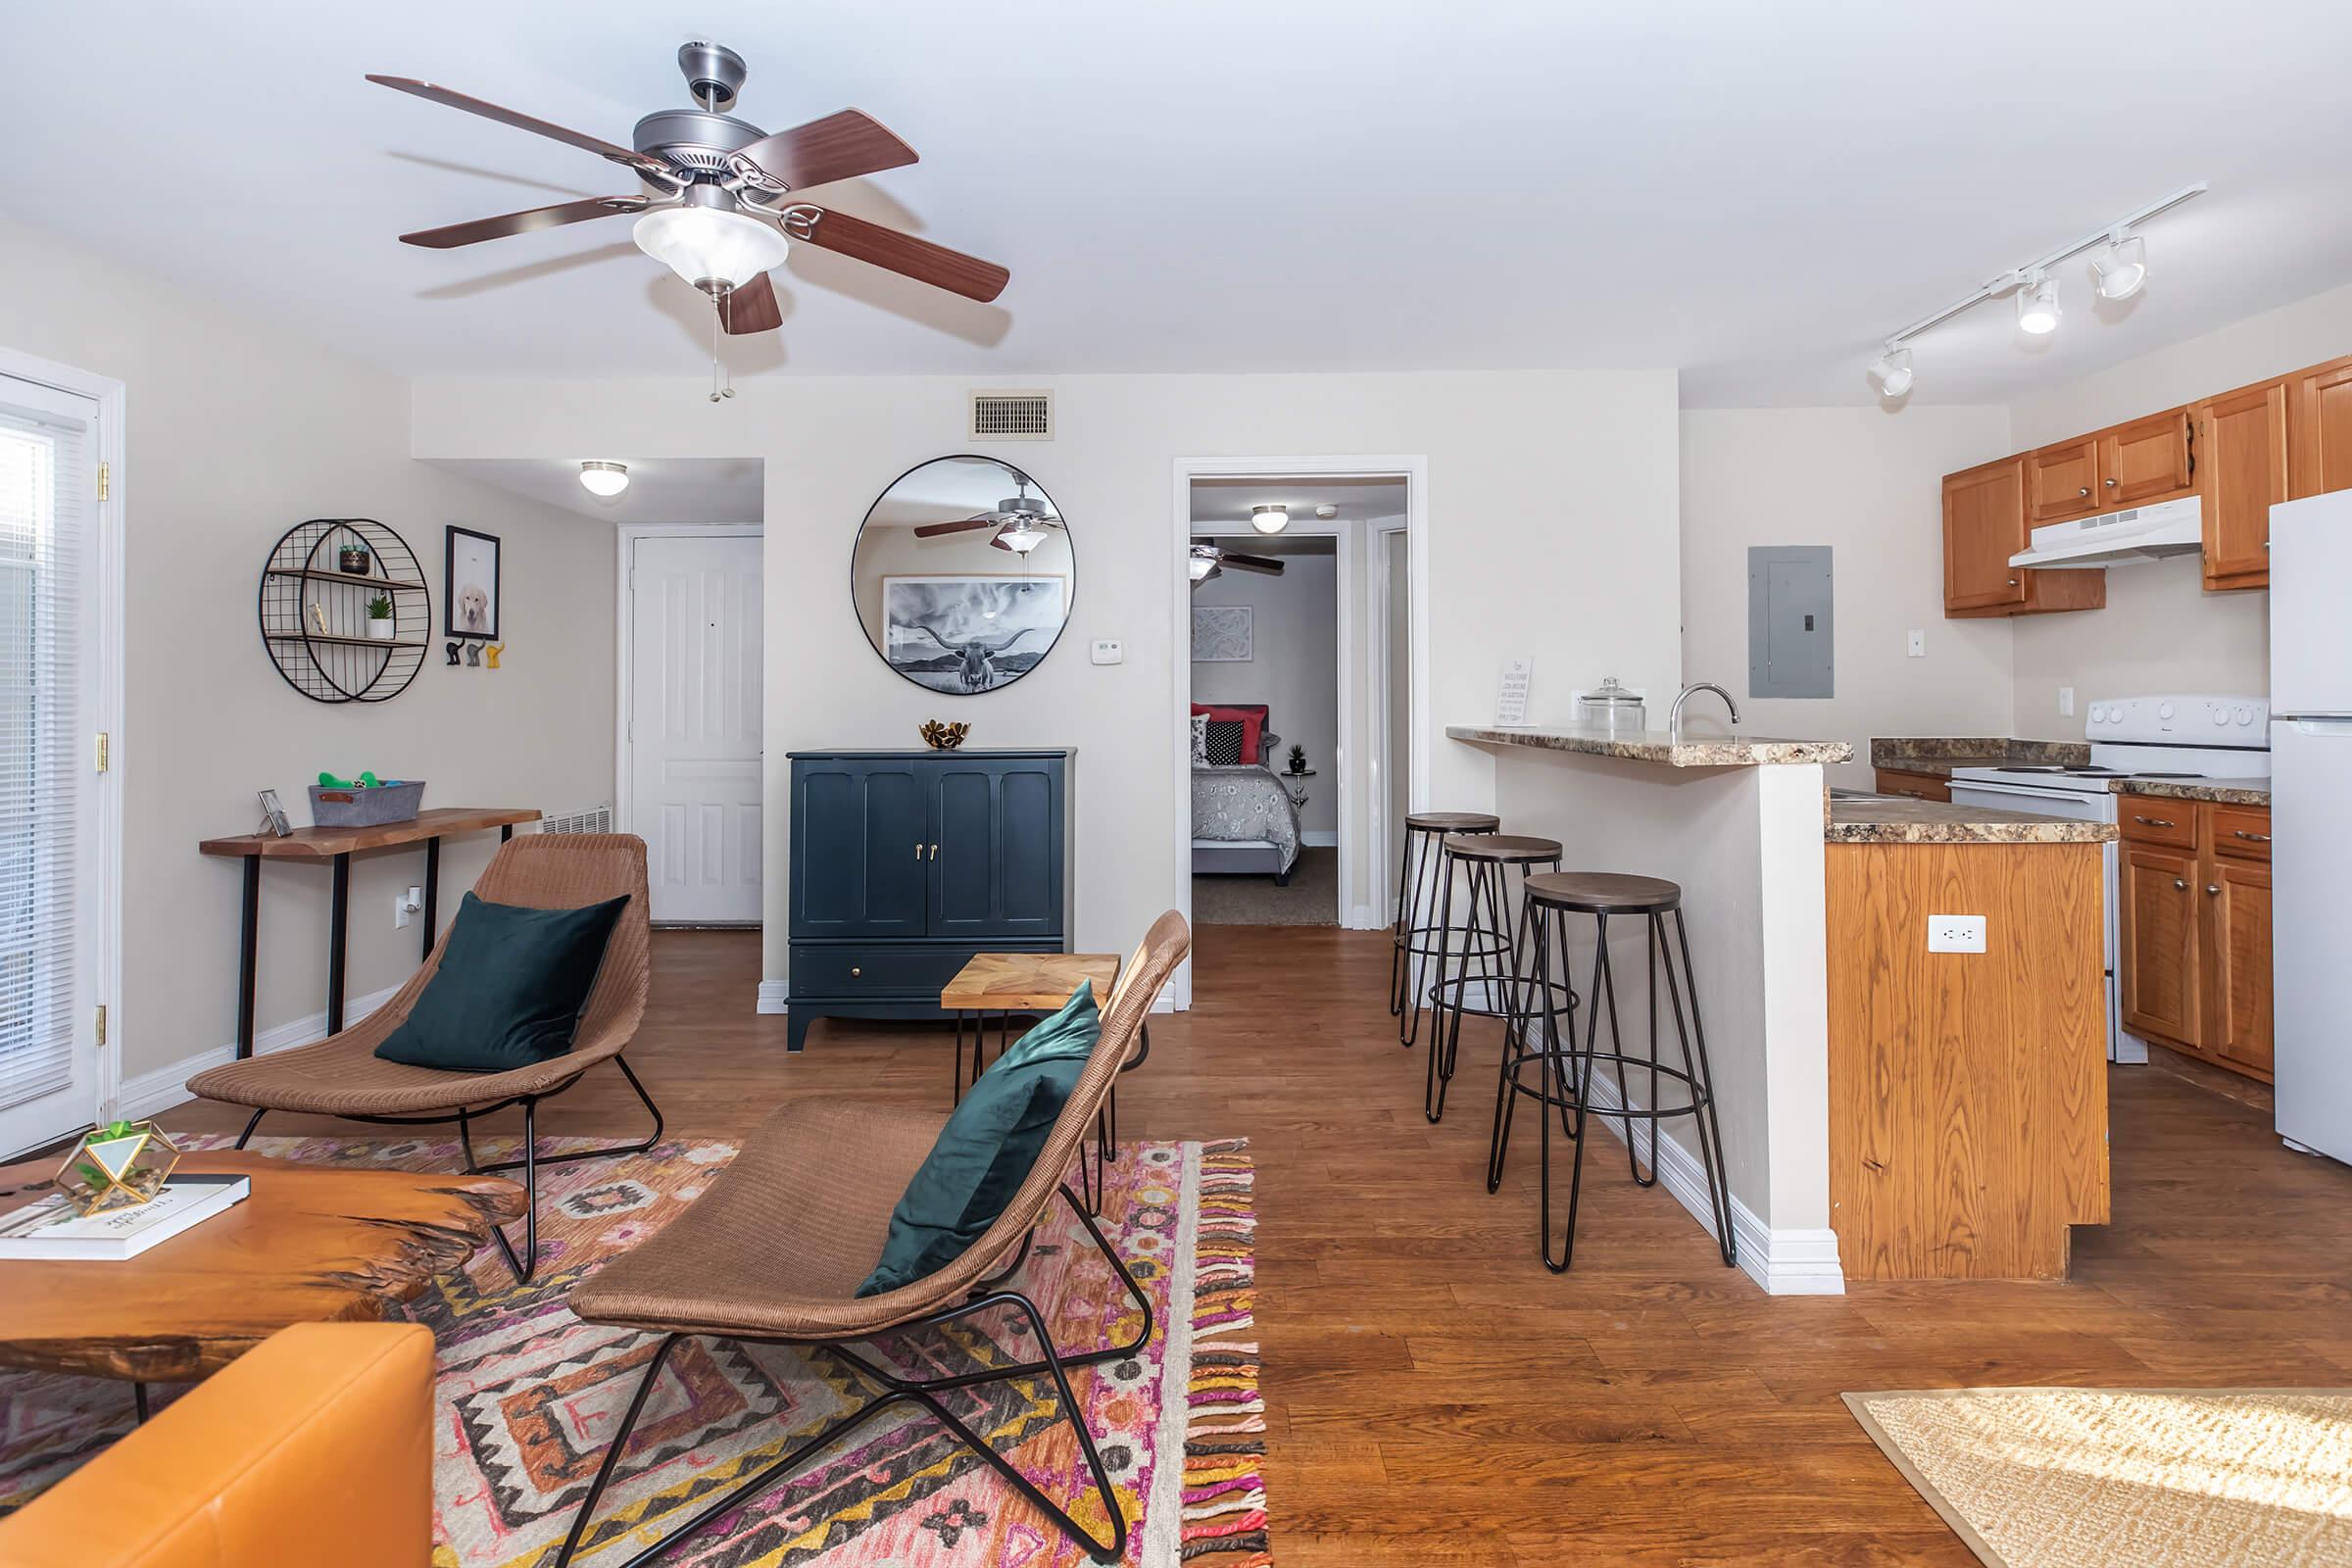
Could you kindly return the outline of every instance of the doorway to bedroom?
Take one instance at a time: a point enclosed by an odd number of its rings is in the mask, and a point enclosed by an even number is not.
[[[1367,925],[1378,880],[1365,861],[1364,805],[1385,795],[1385,627],[1372,624],[1386,608],[1385,576],[1373,569],[1385,527],[1403,527],[1406,486],[1400,477],[1278,474],[1189,479],[1189,702],[1192,918],[1209,925]]]

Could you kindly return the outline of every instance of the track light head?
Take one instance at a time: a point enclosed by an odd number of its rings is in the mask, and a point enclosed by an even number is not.
[[[2037,270],[2027,274],[2017,295],[2018,327],[2029,335],[2043,336],[2056,330],[2062,316],[2055,279]]]
[[[2144,239],[2137,235],[2125,235],[2120,231],[2091,255],[2091,266],[2096,278],[2096,290],[2101,297],[2113,301],[2128,299],[2143,288],[2148,275]]]
[[[1868,372],[1878,386],[1881,396],[1889,401],[1901,398],[1910,391],[1914,380],[1913,356],[1909,348],[1890,343]]]

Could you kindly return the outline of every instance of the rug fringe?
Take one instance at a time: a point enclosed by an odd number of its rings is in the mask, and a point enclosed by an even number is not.
[[[1254,1249],[1253,1167],[1244,1140],[1203,1144],[1200,1168],[1196,1281],[1182,1483],[1181,1554],[1188,1568],[1271,1568],[1262,1466],[1265,1429],[1254,1326]]]

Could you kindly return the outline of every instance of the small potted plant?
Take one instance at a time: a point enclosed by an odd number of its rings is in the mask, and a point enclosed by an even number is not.
[[[1301,745],[1294,744],[1290,749],[1288,756],[1288,771],[1295,775],[1304,773],[1307,769],[1306,756]]]
[[[367,576],[370,571],[371,552],[364,543],[350,542],[340,546],[337,555],[338,569],[345,574]]]
[[[374,640],[392,640],[395,635],[394,603],[389,595],[379,593],[370,598],[366,605],[368,637]]]

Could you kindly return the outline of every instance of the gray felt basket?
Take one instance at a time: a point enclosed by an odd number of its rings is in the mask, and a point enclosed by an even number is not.
[[[355,828],[410,821],[418,816],[425,781],[409,781],[370,788],[333,788],[312,784],[309,791],[314,825],[322,828]]]

